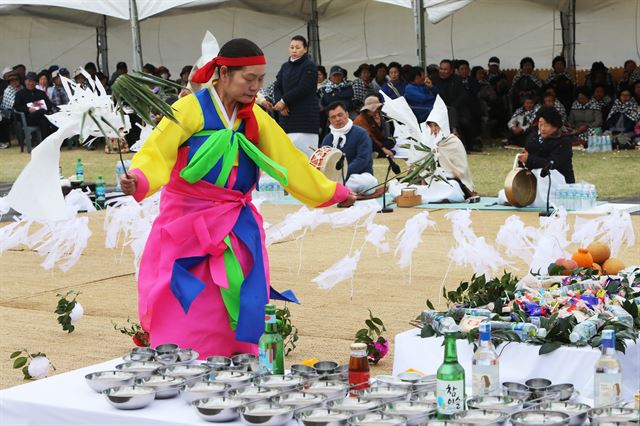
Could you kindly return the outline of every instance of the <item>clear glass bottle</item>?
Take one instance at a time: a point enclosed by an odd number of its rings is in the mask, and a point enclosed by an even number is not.
[[[265,307],[265,330],[258,343],[259,360],[260,366],[267,370],[274,375],[284,375],[284,346],[283,339],[278,330],[276,319],[276,306],[268,303]]]
[[[615,335],[614,330],[606,329],[602,331],[602,354],[596,363],[595,367],[594,390],[594,399],[595,407],[612,404],[621,399],[622,395],[622,370],[621,365],[615,354]]]
[[[491,325],[487,322],[479,324],[479,344],[472,358],[472,392],[473,396],[493,396],[499,394],[499,386],[500,382],[499,375],[499,358],[491,341]]]
[[[349,364],[348,382],[351,389],[350,394],[352,396],[357,396],[365,389],[369,388],[370,370],[367,353],[367,345],[364,343],[352,343],[350,347],[351,349],[351,354]]]
[[[449,330],[445,335],[445,342],[444,361],[438,369],[436,377],[437,379],[436,389],[437,407],[437,419],[449,419],[454,414],[465,410],[465,373],[463,367],[458,363],[456,342],[457,334],[457,330]]]

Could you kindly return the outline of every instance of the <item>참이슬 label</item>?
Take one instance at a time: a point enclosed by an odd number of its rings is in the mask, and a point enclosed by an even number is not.
[[[451,381],[437,380],[436,394],[437,400],[437,411],[442,414],[451,415],[464,410],[465,403],[464,386],[464,380]]]
[[[267,368],[269,372],[273,373],[274,365],[275,353],[275,349],[271,347],[263,348],[265,347],[259,347],[258,351],[259,363],[262,367]]]
[[[595,374],[595,407],[612,404],[622,398],[622,375],[619,373],[614,373],[610,374]]]
[[[474,396],[496,395],[498,393],[499,385],[498,365],[483,365],[481,366],[473,365],[472,382],[472,392]]]

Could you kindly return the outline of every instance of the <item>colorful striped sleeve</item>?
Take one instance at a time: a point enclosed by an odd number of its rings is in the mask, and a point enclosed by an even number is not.
[[[288,184],[285,189],[304,204],[313,207],[326,207],[345,200],[351,192],[341,184],[329,180],[319,171],[309,164],[307,157],[296,148],[282,128],[267,114],[259,106],[254,106],[254,111],[259,127],[259,139],[258,148],[271,159],[288,170]]]
[[[172,121],[167,118],[163,118],[145,142],[141,150],[132,159],[130,172],[136,175],[138,179],[137,190],[133,197],[139,201],[151,195],[168,182],[171,171],[175,164],[179,147],[193,134],[201,130],[204,124],[202,112],[198,101],[195,95],[191,94],[180,99],[172,105],[175,110],[174,114],[178,123]]]

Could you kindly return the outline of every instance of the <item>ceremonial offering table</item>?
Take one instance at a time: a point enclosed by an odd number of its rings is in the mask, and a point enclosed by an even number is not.
[[[507,343],[499,346],[496,350],[500,357],[500,382],[523,382],[530,378],[547,378],[555,384],[568,383],[573,384],[581,397],[593,398],[595,364],[600,355],[600,350],[588,347],[563,346],[548,354],[538,355],[540,346],[521,343]],[[425,374],[435,374],[444,357],[443,337],[420,338],[420,329],[414,329],[395,335],[393,376],[410,368],[416,369]],[[632,401],[634,393],[640,388],[640,344],[627,340],[626,354],[616,353],[622,365],[623,379],[623,400]],[[468,384],[470,379],[473,351],[473,345],[464,340],[457,340],[457,353],[459,363],[464,367]]]
[[[171,399],[155,400],[147,407],[137,410],[119,410],[110,405],[103,395],[97,393],[90,389],[85,380],[84,375],[94,372],[114,369],[115,365],[122,363],[122,358],[113,360],[17,386],[0,391],[0,425],[4,426],[25,425],[50,426],[75,425],[131,426],[208,425],[214,424],[199,417],[195,410],[180,396]],[[238,420],[224,425],[235,426],[243,424]],[[292,420],[288,426],[297,425]],[[16,374],[21,373],[16,369]]]

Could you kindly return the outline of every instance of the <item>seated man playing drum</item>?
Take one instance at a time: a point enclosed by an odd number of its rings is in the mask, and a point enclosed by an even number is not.
[[[345,170],[343,177],[345,181],[345,186],[354,192],[374,192],[377,181],[373,174],[372,142],[367,131],[353,123],[344,104],[338,101],[329,105],[327,110],[331,133],[327,134],[320,145],[340,149],[346,157],[346,164],[342,167],[338,164],[339,169]]]

